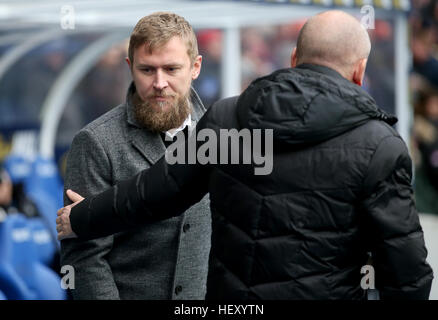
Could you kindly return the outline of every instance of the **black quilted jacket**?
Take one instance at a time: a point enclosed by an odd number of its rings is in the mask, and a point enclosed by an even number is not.
[[[281,70],[253,82],[241,96],[220,101],[211,107],[196,128],[211,128],[218,133],[221,128],[273,129],[273,171],[268,175],[254,175],[254,165],[169,165],[162,159],[152,169],[118,185],[102,194],[84,201],[72,210],[71,219],[73,230],[81,237],[96,237],[177,214],[200,199],[206,192],[210,193],[213,227],[212,246],[206,299],[363,299],[365,294],[361,286],[361,267],[367,263],[367,252],[372,252],[376,287],[380,290],[382,299],[428,299],[433,275],[426,261],[427,252],[413,199],[411,184],[411,161],[404,143],[392,126],[397,120],[378,109],[373,99],[359,87],[349,82],[327,67],[302,64],[299,68]],[[139,215],[136,209],[148,207],[147,214]]]

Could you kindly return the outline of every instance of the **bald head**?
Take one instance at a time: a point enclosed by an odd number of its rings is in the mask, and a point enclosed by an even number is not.
[[[309,19],[305,24],[301,30],[298,39],[296,51],[296,64],[307,63],[311,63],[323,65],[330,67],[336,70],[346,77],[350,77],[355,65],[361,60],[365,60],[365,65],[371,48],[371,43],[367,31],[356,18],[342,11],[334,10],[330,10],[319,14]]]

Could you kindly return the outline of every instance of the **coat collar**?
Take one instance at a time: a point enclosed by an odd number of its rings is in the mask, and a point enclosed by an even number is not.
[[[310,70],[330,76],[338,79],[342,79],[348,81],[348,80],[343,77],[340,73],[333,69],[322,65],[311,64],[307,63],[299,64],[296,68],[302,69],[306,69]]]

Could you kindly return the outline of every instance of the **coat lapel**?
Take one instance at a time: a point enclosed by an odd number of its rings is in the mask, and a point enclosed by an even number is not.
[[[165,150],[165,146],[159,134],[150,131],[145,129],[137,128],[132,128],[131,138],[131,142],[132,146],[146,158],[152,165],[158,161],[164,154]]]

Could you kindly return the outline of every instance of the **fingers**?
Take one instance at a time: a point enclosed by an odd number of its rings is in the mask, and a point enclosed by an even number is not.
[[[83,197],[77,193],[69,189],[66,192],[67,195],[71,201],[76,202],[81,201],[85,198]]]
[[[64,225],[68,224],[67,223],[66,219],[65,221],[65,216],[59,216],[56,220],[56,230],[59,232],[63,230],[64,230]]]
[[[58,233],[58,240],[61,240],[73,238],[78,238],[76,234],[73,232],[67,232],[63,231]]]
[[[61,208],[57,211],[57,215],[60,216],[63,214],[65,214],[69,216],[70,215],[71,207],[74,205],[69,205],[67,206],[66,206],[62,208]]]
[[[58,237],[57,237],[60,241],[68,238],[66,234],[63,232],[58,232]]]
[[[58,233],[58,240],[63,240],[68,238],[67,234],[63,231],[59,232]]]
[[[84,199],[81,195],[69,189],[66,193],[70,200],[74,202],[74,203],[59,209],[57,212],[56,225],[56,229],[58,233],[57,240],[61,240],[69,238],[75,238],[76,236],[72,230],[69,215],[70,217],[71,208],[80,202]]]
[[[63,240],[61,239],[65,237],[65,235],[64,229],[62,225],[63,224],[58,224],[57,222],[56,229],[58,233],[58,240]]]
[[[61,208],[57,211],[57,215],[59,216],[63,214],[64,212],[65,207],[62,208]]]
[[[58,240],[67,239],[65,238],[70,238],[73,233],[71,229],[70,221],[69,216],[70,212],[70,208],[68,206],[58,210],[58,216],[56,219],[56,229],[58,233]]]

